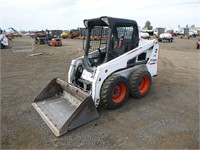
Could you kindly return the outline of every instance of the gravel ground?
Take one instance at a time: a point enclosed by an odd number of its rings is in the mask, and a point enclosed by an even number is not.
[[[153,79],[153,84],[148,96],[139,100],[129,98],[128,102],[122,108],[112,111],[99,108],[100,118],[79,128],[68,133],[60,138],[56,138],[49,128],[34,109],[31,104],[34,98],[46,85],[52,78],[59,77],[66,80],[69,67],[72,59],[82,55],[82,41],[78,40],[64,39],[62,47],[51,47],[44,45],[36,45],[34,52],[22,52],[14,53],[9,49],[0,51],[1,59],[1,148],[4,149],[94,149],[134,149],[138,148],[143,149],[199,149],[199,116],[200,64],[200,51],[195,48],[196,44],[197,38],[185,39],[180,39],[176,37],[173,43],[164,42],[160,44],[160,55],[158,72],[158,76]],[[18,43],[32,43],[32,39],[28,38],[16,38],[12,41]],[[43,55],[28,57],[28,55],[40,51]]]

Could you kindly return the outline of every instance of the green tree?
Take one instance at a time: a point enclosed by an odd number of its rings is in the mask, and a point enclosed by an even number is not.
[[[145,26],[144,25],[143,29],[152,30],[153,28],[153,26],[151,26],[151,22],[150,21],[146,21]]]

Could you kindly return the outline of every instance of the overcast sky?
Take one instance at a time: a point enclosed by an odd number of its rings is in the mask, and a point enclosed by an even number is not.
[[[188,24],[189,26],[194,25],[200,27],[200,0],[0,0],[1,21],[0,28],[7,30],[10,26],[18,30],[29,30],[62,29],[70,29],[79,27],[83,27],[83,20],[103,16],[109,16],[123,18],[132,19],[137,21],[139,26],[143,27],[146,21],[149,20],[154,27],[160,27],[173,28],[179,25],[184,27]]]

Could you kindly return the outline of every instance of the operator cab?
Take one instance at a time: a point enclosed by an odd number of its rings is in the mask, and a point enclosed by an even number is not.
[[[84,66],[88,71],[92,72],[94,67],[98,66],[111,60],[137,47],[139,42],[138,27],[136,21],[132,20],[116,18],[108,17],[104,16],[106,17],[95,18],[95,19],[84,20],[84,24],[87,30],[87,34],[86,39],[84,46],[85,53],[84,56],[83,62]]]

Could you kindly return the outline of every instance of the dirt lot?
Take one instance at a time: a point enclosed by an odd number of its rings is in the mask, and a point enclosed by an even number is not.
[[[1,58],[1,149],[9,149],[69,149],[74,148],[91,149],[133,149],[137,148],[146,149],[181,149],[186,148],[199,149],[199,122],[200,70],[200,50],[195,49],[195,43],[198,38],[184,39],[175,38],[174,43],[160,43],[160,56],[158,74],[157,78],[153,78],[153,85],[148,96],[142,99],[138,100],[130,98],[128,102],[120,109],[114,111],[99,109],[100,118],[73,131],[57,139],[49,128],[34,109],[31,104],[34,98],[46,85],[52,78],[59,77],[66,80],[71,60],[76,57],[82,55],[82,40],[64,39],[62,47],[49,47],[45,45],[35,46],[35,52],[22,52],[14,53],[10,50],[0,50]],[[31,42],[31,39],[23,38],[17,38],[13,41]],[[42,52],[43,55],[28,57],[26,56],[36,52]]]

